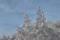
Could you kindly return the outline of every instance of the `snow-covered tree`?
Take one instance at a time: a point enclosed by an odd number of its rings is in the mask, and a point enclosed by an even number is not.
[[[24,21],[23,25],[26,27],[30,26],[31,24],[31,20],[27,12],[26,14],[25,12],[24,17]]]
[[[38,29],[41,30],[39,29],[43,27],[46,26],[46,22],[45,24],[46,20],[45,15],[44,14],[40,7],[39,5],[37,8],[36,19],[36,27],[35,25],[36,29],[40,28]]]
[[[24,18],[23,27],[21,27],[25,30],[29,31],[30,30],[32,26],[31,23],[31,19],[28,14],[29,13],[24,13]]]
[[[40,7],[39,5],[37,8],[37,19],[36,17],[37,22],[40,22],[40,23],[45,22],[45,16],[43,12]],[[40,20],[41,21],[39,21],[39,20]]]

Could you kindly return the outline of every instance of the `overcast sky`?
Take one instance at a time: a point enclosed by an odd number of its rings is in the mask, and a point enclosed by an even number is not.
[[[60,19],[60,0],[0,0],[0,35],[6,35],[4,34],[9,35],[10,35],[14,33],[15,31],[16,33],[16,25],[20,25],[19,26],[23,23],[24,15],[23,16],[24,12],[30,13],[29,14],[29,15],[32,19],[33,20],[35,18],[36,8],[37,5],[40,5],[41,9],[43,10],[46,17],[46,20],[53,20]]]

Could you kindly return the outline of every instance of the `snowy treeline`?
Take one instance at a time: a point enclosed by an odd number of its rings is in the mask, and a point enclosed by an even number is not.
[[[27,13],[25,13],[24,18],[25,18],[23,23],[21,27],[17,26],[17,31],[12,37],[6,36],[2,36],[4,37],[0,39],[1,40],[60,40],[60,20],[54,21],[55,22],[50,21],[46,21],[46,20],[45,16],[43,12],[40,8],[41,7],[38,7],[36,13],[36,18],[35,22],[33,22],[32,24],[31,19]]]

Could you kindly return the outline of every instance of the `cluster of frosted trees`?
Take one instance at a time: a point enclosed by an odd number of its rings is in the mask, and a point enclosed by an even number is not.
[[[22,25],[22,27],[17,27],[17,32],[15,33],[16,34],[11,37],[8,37],[4,36],[3,39],[0,40],[60,40],[60,30],[59,32],[60,28],[60,21],[55,22],[57,21],[53,22],[48,21],[50,22],[46,21],[46,19],[43,12],[40,8],[41,7],[38,7],[36,13],[36,18],[35,22],[32,23],[30,18],[26,12],[24,16],[25,17],[24,21]]]

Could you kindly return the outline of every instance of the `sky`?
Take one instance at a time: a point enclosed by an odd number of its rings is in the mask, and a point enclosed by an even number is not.
[[[55,20],[60,19],[60,0],[0,0],[0,36],[5,35],[11,35],[15,33],[16,31],[16,25],[21,26],[24,20],[24,13],[26,13],[27,12],[33,21],[34,19],[35,21],[36,8],[39,4],[39,7],[40,5],[42,12],[43,10],[46,18],[46,20]]]

